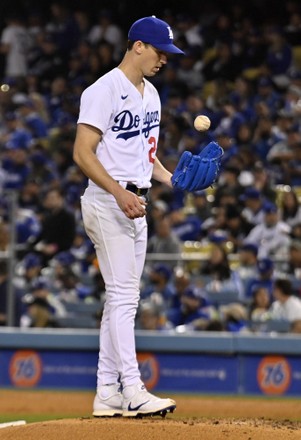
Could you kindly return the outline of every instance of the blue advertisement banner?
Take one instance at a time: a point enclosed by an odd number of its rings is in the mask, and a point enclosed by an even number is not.
[[[16,351],[5,350],[0,352],[0,386],[6,387],[31,388],[37,387],[46,388],[95,389],[96,385],[96,376],[97,358],[98,354],[93,352],[72,352],[50,351],[18,350]]]
[[[242,391],[246,394],[260,394],[280,396],[282,395],[301,396],[301,358],[299,357],[272,355],[266,356],[249,356],[243,358],[242,377]]]
[[[144,353],[138,353],[138,360],[142,378],[149,390],[196,393],[237,394],[247,394],[301,396],[301,358],[292,356],[268,355],[269,356],[255,355],[236,356],[200,354]],[[96,389],[96,374],[98,353],[93,351],[64,351],[50,350],[46,351],[32,350],[1,350],[0,355],[0,387],[29,388]]]
[[[238,381],[239,376],[238,371],[238,361],[236,357],[195,354],[161,354],[143,353],[138,355],[139,366],[143,380],[148,388],[163,391],[173,391],[194,393],[237,393],[239,384]]]
[[[19,350],[15,351],[8,350],[0,352],[0,386],[7,387],[19,387],[32,388],[36,387],[47,388],[62,388],[95,389],[96,383],[97,353],[89,352],[36,351],[32,350]],[[235,357],[201,355],[190,354],[192,355],[140,353],[138,357],[139,366],[143,380],[149,389],[185,392],[209,392],[236,393],[238,389],[238,363]]]

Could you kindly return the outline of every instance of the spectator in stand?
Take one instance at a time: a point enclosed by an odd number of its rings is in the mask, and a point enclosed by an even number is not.
[[[270,318],[269,311],[271,304],[271,297],[268,290],[264,287],[259,285],[254,287],[252,293],[251,302],[249,306],[249,319],[252,321],[263,321]]]
[[[98,21],[90,30],[88,38],[91,44],[96,47],[100,42],[105,41],[112,45],[112,50],[115,63],[120,60],[120,55],[123,49],[124,41],[124,37],[122,29],[115,21],[113,15],[113,11],[106,9],[102,9],[98,15]]]
[[[280,257],[287,254],[290,240],[289,236],[291,229],[289,225],[279,219],[279,210],[276,204],[270,202],[266,202],[263,207],[264,215],[264,219],[262,224],[257,224],[246,237],[244,241],[258,246],[258,258],[271,257]]]
[[[55,169],[57,170],[59,175],[62,180],[64,180],[68,174],[69,169],[74,167],[74,163],[72,159],[71,151],[71,147],[73,143],[74,139],[75,131],[75,127],[74,123],[71,118],[67,115],[62,115],[55,130],[50,134],[49,143],[49,149],[51,150],[51,154]]]
[[[288,321],[292,323],[293,322],[301,319],[301,300],[294,295],[292,291],[292,287],[291,282],[287,279],[283,279],[279,278],[275,280],[273,291],[274,300],[269,310],[269,314],[272,319]]]
[[[64,114],[63,110],[63,106],[68,89],[67,79],[63,76],[57,76],[51,81],[49,92],[45,95],[46,106],[50,119],[50,129],[57,126],[61,121],[62,115]]]
[[[56,165],[48,151],[43,149],[40,144],[36,144],[36,146],[31,151],[30,155],[28,156],[29,162],[31,166],[30,171],[30,177],[34,182],[38,183],[40,192],[49,188],[60,184],[59,176],[56,167]]]
[[[35,180],[31,178],[29,178],[24,184],[24,186],[20,189],[18,197],[18,204],[20,208],[30,209],[31,210],[36,211],[37,208],[40,202],[39,194],[40,194],[41,189],[39,183]]]
[[[240,246],[242,245],[245,238],[249,233],[253,227],[253,225],[247,221],[241,212],[240,208],[233,204],[225,205],[225,215],[224,224],[222,228],[227,234],[227,239],[232,245],[232,252],[236,253]]]
[[[211,215],[211,202],[208,200],[207,195],[205,190],[201,190],[193,193],[192,194],[193,198],[192,199],[192,205],[195,212],[195,213],[201,221],[202,222],[209,218]]]
[[[231,44],[226,40],[221,40],[217,42],[215,49],[216,50],[215,54],[206,61],[201,71],[203,75],[206,82],[221,78],[229,82],[233,82],[237,76],[241,73],[241,65],[238,60],[233,54],[231,50]]]
[[[260,74],[261,70],[266,58],[267,49],[267,45],[262,32],[259,27],[252,26],[249,30],[246,36],[246,43],[244,52],[243,65],[243,71],[247,76],[250,72],[254,74]]]
[[[272,296],[275,277],[276,277],[275,273],[274,262],[269,258],[263,258],[258,260],[257,265],[257,275],[252,279],[250,279],[245,291],[245,297],[247,301],[251,299],[253,295],[253,293],[258,287],[262,287],[266,288],[269,294],[270,300],[272,300]]]
[[[23,300],[25,310],[20,319],[20,328],[55,328],[59,326],[56,323],[54,315],[49,304],[47,300],[43,298],[37,298],[32,295],[26,295]]]
[[[198,275],[199,280],[205,292],[210,293],[208,294],[231,292],[237,293],[237,297],[243,297],[243,287],[238,275],[230,266],[228,254],[224,245],[223,242],[218,243],[218,239],[216,236],[216,243],[213,242],[212,245],[208,260],[201,265]]]
[[[254,129],[253,137],[251,145],[254,150],[256,157],[256,161],[260,161],[264,166],[268,165],[267,157],[268,153],[274,144],[281,138],[273,132],[273,120],[271,116],[268,111],[266,113],[260,116],[256,122]]]
[[[235,141],[235,138],[231,137],[231,134],[229,129],[221,127],[219,127],[214,131],[213,136],[213,140],[214,140],[223,148],[224,152],[224,153],[221,159],[222,167],[226,166],[231,164],[231,162],[236,156],[239,152],[238,147]]]
[[[77,24],[77,26],[79,30],[79,42],[86,40],[87,40],[89,33],[91,29],[91,19],[89,11],[84,8],[79,7],[73,12],[73,16]]]
[[[52,1],[50,4],[50,18],[45,27],[47,33],[51,36],[54,43],[59,53],[62,57],[65,63],[68,58],[70,53],[75,50],[79,42],[80,36],[80,31],[78,23],[75,19],[72,12],[68,6],[68,2],[56,1]]]
[[[271,178],[269,170],[259,161],[257,161],[251,165],[251,170],[254,177],[253,187],[254,187],[259,191],[263,198],[271,201],[275,203],[277,197],[277,193],[275,189],[271,184]]]
[[[173,294],[171,283],[173,273],[171,269],[168,265],[160,263],[155,263],[154,265],[147,267],[144,272],[145,286],[141,289],[141,293],[140,297],[143,299],[146,299],[151,296],[154,292],[159,295],[166,308],[168,308]]]
[[[147,216],[148,222],[148,236],[149,238],[153,236],[155,232],[156,226],[156,222],[159,221],[165,217],[165,216],[168,212],[168,204],[164,201],[159,198],[154,198],[153,195],[153,190],[154,189],[150,190],[150,196],[148,204]]]
[[[165,214],[161,217],[156,219],[154,223],[154,231],[153,235],[149,238],[147,246],[147,253],[172,254],[179,257],[182,250],[182,244],[181,240],[173,230],[171,220],[169,216]],[[159,262],[166,264],[171,267],[173,267],[177,264],[177,260],[167,260],[165,259]]]
[[[35,282],[36,278],[41,275],[41,271],[43,267],[41,258],[38,254],[33,252],[25,253],[25,256],[21,259],[19,261],[16,267],[15,276],[13,282],[17,289],[21,290],[24,294],[30,291],[34,282]]]
[[[247,280],[256,277],[258,272],[258,268],[257,264],[258,262],[257,258],[258,252],[258,247],[253,244],[244,244],[238,248],[239,266],[237,270],[242,280]]]
[[[299,204],[298,197],[296,193],[292,187],[289,191],[284,191],[281,198],[280,205],[280,219],[288,224],[288,225],[293,226],[296,224],[301,223],[301,207]]]
[[[284,27],[284,33],[287,41],[289,45],[293,47],[295,46],[299,46],[300,45],[301,37],[301,10],[297,10],[290,13],[289,19],[287,23]]]
[[[246,122],[251,123],[254,121],[255,115],[253,104],[253,92],[252,85],[251,81],[244,77],[245,76],[240,75],[234,80],[233,90],[230,90],[229,95],[229,99],[235,107],[245,118]]]
[[[292,50],[291,46],[287,42],[283,29],[279,26],[275,26],[270,28],[268,26],[266,29],[265,38],[268,44],[266,57],[265,64],[271,77],[278,87],[285,87],[288,83],[288,71],[292,64],[293,59]]]
[[[18,191],[22,189],[30,175],[30,165],[28,162],[28,149],[20,142],[14,139],[14,143],[10,142],[7,146],[4,153],[2,163],[2,168],[5,172],[4,177],[3,188],[7,190],[13,189]]]
[[[200,239],[201,223],[200,218],[193,213],[186,213],[183,207],[174,206],[170,209],[169,213],[169,217],[172,231],[175,236],[182,242],[187,240],[194,241]]]
[[[292,226],[291,233],[290,235],[292,240],[301,240],[301,222],[299,223],[297,223]]]
[[[61,302],[52,291],[47,280],[43,277],[39,277],[34,282],[31,291],[26,294],[23,298],[25,309],[20,319],[20,327],[56,327],[55,318],[66,316],[66,312],[65,308]]]
[[[114,59],[114,45],[109,42],[104,40],[105,41],[101,40],[98,44],[95,50],[96,54],[98,54],[101,61],[101,67],[99,72],[98,70],[98,74],[102,76],[103,75],[108,72],[113,68],[116,67],[116,62]]]
[[[206,299],[204,294],[198,289],[195,286],[186,288],[180,296],[178,301],[180,302],[179,307],[174,307],[167,310],[167,320],[172,323],[174,327],[190,325],[193,329],[194,321],[198,321],[198,329],[200,329],[200,320],[202,320],[204,328],[208,324],[215,314],[215,310],[209,303]]]
[[[75,236],[75,218],[73,213],[64,207],[64,196],[60,189],[53,188],[47,191],[43,200],[43,209],[41,213],[41,232],[33,244],[35,251],[39,253],[43,259],[43,263],[46,264],[53,256],[62,251],[69,250],[73,243]]]
[[[287,264],[288,263],[287,267],[285,268],[285,272],[289,274],[288,275],[292,277],[292,283],[295,284],[299,285],[299,290],[301,287],[301,243],[300,239],[294,239],[290,242],[288,258]]]
[[[221,200],[225,194],[232,194],[234,198],[234,203],[236,203],[238,198],[241,196],[244,190],[243,186],[239,182],[238,178],[240,174],[240,169],[236,166],[233,165],[229,164],[225,165],[222,169],[218,180],[216,186],[214,193],[214,199],[213,206],[221,206]]]
[[[30,45],[30,38],[27,30],[24,24],[21,11],[17,12],[6,12],[5,16],[6,22],[6,26],[2,31],[0,45],[0,53],[5,54],[5,69],[4,73],[7,78],[9,78],[23,81],[26,76],[28,67],[28,52]]]
[[[235,302],[219,306],[219,313],[220,317],[219,318],[222,324],[222,330],[226,331],[235,332],[240,332],[245,330],[248,316],[247,315],[247,309],[244,305],[239,302]]]
[[[256,83],[256,90],[254,95],[253,104],[254,107],[258,116],[260,116],[260,112],[262,111],[262,105],[266,110],[266,116],[274,117],[277,113],[281,105],[281,94],[277,91],[273,82],[269,75],[262,75],[257,78]]]
[[[283,101],[282,108],[279,113],[287,117],[287,122],[288,128],[293,128],[299,125],[298,122],[298,118],[300,114],[301,109],[300,105],[301,89],[300,85],[293,85],[291,78],[293,78],[296,83],[296,79],[300,73],[294,72],[296,73],[290,73],[290,83],[283,94]]]
[[[239,129],[246,121],[245,116],[238,109],[232,100],[228,98],[223,100],[220,104],[221,110],[220,119],[219,123],[218,130],[227,132],[229,137],[232,138],[237,139]]]
[[[177,77],[178,81],[188,84],[191,90],[201,90],[203,83],[203,76],[201,71],[201,67],[198,61],[201,56],[201,52],[200,48],[196,47],[191,47],[185,50],[185,57],[179,58],[179,64],[176,71],[177,73]]]
[[[301,140],[296,141],[292,146],[292,156],[291,160],[289,160],[286,167],[285,168],[285,180],[289,182],[291,186],[296,187],[301,186]]]
[[[186,13],[178,14],[177,13],[175,26],[176,30],[176,34],[178,34],[185,37],[185,42],[186,40],[188,46],[191,47],[201,49],[203,45],[202,29],[198,20],[197,16],[191,13],[187,12]]]
[[[151,295],[151,297],[147,299],[140,302],[137,312],[136,323],[135,328],[143,330],[169,330],[172,326],[166,319],[164,309],[165,309],[160,300],[158,301],[158,295]]]
[[[36,46],[31,51],[29,65],[29,72],[31,79],[38,78],[42,84],[43,92],[47,91],[52,81],[59,75],[66,75],[66,67],[65,65],[66,61],[60,52],[52,36],[44,29],[36,35]]]
[[[185,290],[193,286],[192,281],[191,273],[188,270],[178,266],[174,268],[173,278],[172,283],[172,292],[173,290],[172,297],[170,303],[170,309],[176,308],[178,310],[181,304],[180,299]]]
[[[12,112],[9,112],[4,115],[5,126],[5,130],[3,134],[2,142],[4,143],[7,148],[12,148],[18,146],[28,150],[33,143],[33,136],[28,127],[24,124],[16,111]]]
[[[35,108],[34,101],[29,98],[30,97],[25,97],[24,101],[19,103],[17,107],[17,111],[23,122],[25,127],[29,130],[34,140],[37,140],[41,142],[46,141],[48,134],[48,130],[47,125],[43,119],[38,113]]]
[[[271,166],[273,164],[274,182],[275,184],[279,184],[284,183],[290,186],[291,182],[291,178],[290,171],[294,172],[293,168],[295,152],[300,149],[301,141],[301,135],[296,128],[294,128],[287,132],[287,136],[286,138],[275,143],[267,155],[267,160]]]
[[[41,230],[40,220],[37,214],[34,210],[26,208],[26,209],[17,207],[15,215],[16,235],[16,241],[17,251],[22,255],[24,255],[24,252],[28,252],[31,248],[31,243],[35,241]]]
[[[261,193],[257,188],[253,187],[246,187],[244,194],[240,197],[240,201],[242,201],[244,205],[242,211],[242,215],[246,220],[249,223],[254,226],[262,224],[264,219],[264,199]]]
[[[95,255],[95,250],[93,245],[91,241],[87,236],[83,228],[84,227],[77,227],[76,232],[73,243],[70,249],[70,253],[75,259],[79,267],[78,271],[80,276],[89,275],[89,269],[91,268],[92,260]]]

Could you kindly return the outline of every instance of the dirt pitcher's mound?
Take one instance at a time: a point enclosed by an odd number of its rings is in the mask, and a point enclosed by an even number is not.
[[[271,421],[261,419],[245,420],[205,420],[194,418],[183,420],[178,420],[155,418],[131,419],[116,418],[112,419],[83,419],[69,419],[29,424],[24,426],[12,427],[1,429],[1,440],[14,440],[18,439],[27,440],[92,440],[96,439],[117,440],[156,440],[161,438],[176,440],[222,440],[226,439],[231,440],[296,440],[301,438],[301,422]]]

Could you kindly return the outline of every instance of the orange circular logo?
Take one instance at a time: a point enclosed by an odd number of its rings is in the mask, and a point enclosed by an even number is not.
[[[9,374],[11,382],[15,385],[19,387],[32,387],[36,385],[39,381],[41,377],[42,373],[42,362],[40,356],[36,352],[24,350],[15,352],[11,359],[9,367]]]
[[[154,388],[157,384],[159,379],[159,365],[154,355],[149,353],[138,353],[137,358],[141,375],[142,380],[147,388],[150,389]]]
[[[288,362],[285,357],[279,356],[268,356],[263,358],[259,364],[257,371],[257,378],[258,384],[260,388],[265,394],[278,395],[284,394],[286,392],[290,385],[292,377],[291,368]]]

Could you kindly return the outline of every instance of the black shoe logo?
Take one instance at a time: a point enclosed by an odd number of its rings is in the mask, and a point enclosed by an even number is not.
[[[142,406],[149,402],[149,400],[135,407],[131,407],[131,401],[128,406],[128,411],[135,411],[139,410]]]
[[[129,96],[127,95],[121,95],[121,99],[124,100]]]

